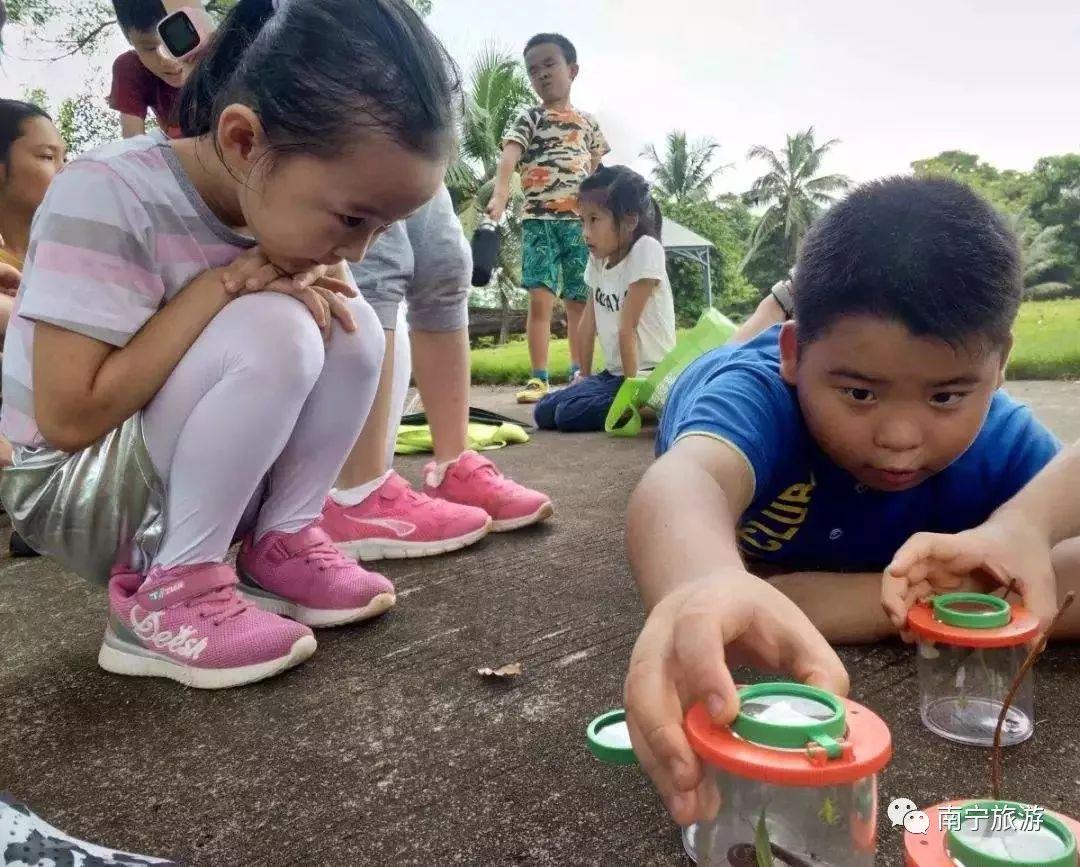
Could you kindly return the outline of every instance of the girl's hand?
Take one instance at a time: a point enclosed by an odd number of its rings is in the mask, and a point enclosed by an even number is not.
[[[256,246],[242,253],[228,266],[224,269],[223,280],[227,292],[231,295],[241,295],[271,289],[281,292],[289,288],[302,289],[311,285],[326,274],[329,269],[325,266],[317,266],[295,274],[291,274],[265,256],[260,247]]]
[[[356,293],[349,284],[324,276],[312,285],[297,289],[291,287],[279,288],[273,283],[267,291],[276,291],[295,297],[307,306],[323,334],[324,340],[330,341],[332,320],[336,318],[345,331],[352,332],[356,330],[355,321],[342,296],[353,297]]]
[[[233,296],[262,291],[273,291],[295,297],[309,309],[326,340],[330,338],[332,319],[337,319],[347,332],[355,331],[355,322],[342,297],[351,298],[358,294],[352,286],[340,278],[344,276],[341,266],[319,266],[291,275],[267,258],[258,246],[244,252],[225,269],[222,277],[226,292]]]

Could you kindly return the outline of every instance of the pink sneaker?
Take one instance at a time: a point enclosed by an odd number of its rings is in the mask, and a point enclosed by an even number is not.
[[[237,562],[241,593],[261,608],[315,627],[335,626],[366,619],[382,614],[395,604],[396,599],[393,584],[381,575],[364,570],[353,560],[345,557],[334,545],[324,530],[316,523],[296,533],[269,532],[253,547],[250,536],[243,541]]]
[[[354,506],[342,506],[329,497],[324,504],[322,526],[340,550],[358,560],[373,561],[385,558],[395,559],[432,556],[457,550],[473,544],[487,535],[492,520],[483,509],[431,498],[412,489],[408,482],[395,472],[391,472],[385,482],[362,502]]]
[[[492,517],[491,532],[508,532],[543,521],[554,514],[553,504],[547,495],[524,487],[505,477],[490,460],[473,451],[466,451],[448,467],[441,483],[435,487],[432,483],[437,464],[429,462],[424,469],[425,486],[424,490],[427,495],[460,504],[474,506],[484,509]]]
[[[154,566],[146,577],[134,572],[115,571],[109,582],[109,619],[98,660],[102,669],[118,674],[165,677],[195,688],[210,689],[233,687],[271,677],[309,658],[317,647],[310,628],[252,606],[238,594],[236,572],[225,564],[201,564],[163,569]]]

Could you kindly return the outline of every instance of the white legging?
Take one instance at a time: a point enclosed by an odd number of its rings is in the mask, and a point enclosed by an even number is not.
[[[265,292],[233,300],[212,320],[144,411],[144,432],[151,458],[166,487],[166,522],[163,542],[154,563],[165,567],[222,561],[239,527],[251,521],[257,538],[269,531],[296,532],[319,518],[324,501],[368,415],[378,382],[385,340],[373,309],[360,298],[350,304],[358,329],[350,335],[335,324],[331,340],[326,345],[308,310],[298,301],[283,295]]]
[[[406,306],[403,301],[399,306],[396,327],[394,333],[394,344],[393,369],[389,410],[389,415],[386,469],[393,468],[398,427],[403,415],[412,373],[411,354],[411,343],[406,315]]]

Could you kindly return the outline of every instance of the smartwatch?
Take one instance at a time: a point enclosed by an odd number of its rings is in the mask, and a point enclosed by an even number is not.
[[[214,21],[202,7],[188,6],[171,13],[156,26],[163,46],[167,53],[177,60],[191,60],[205,48],[215,29]]]

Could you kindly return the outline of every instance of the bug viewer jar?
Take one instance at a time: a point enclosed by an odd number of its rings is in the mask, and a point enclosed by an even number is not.
[[[1039,632],[1038,618],[1021,606],[992,595],[976,593],[950,593],[916,604],[908,614],[908,627],[916,636],[921,715],[927,728],[946,739],[970,745],[992,746],[1000,712],[1007,694],[1028,653],[1028,644]],[[1034,699],[1033,676],[1029,670],[1021,682],[1003,724],[1001,743],[1007,746],[1025,742],[1034,732]]]
[[[759,684],[740,688],[741,708],[731,726],[714,726],[703,704],[692,707],[684,720],[689,742],[702,761],[718,805],[715,818],[686,830],[684,844],[700,866],[745,865],[756,867],[768,848],[775,865],[844,865],[848,867],[873,867],[876,847],[877,801],[877,774],[891,758],[891,738],[886,724],[875,714],[857,704],[809,686],[784,682]]]
[[[1013,802],[984,800],[939,804],[926,810],[930,829],[924,834],[906,833],[904,839],[905,867],[1059,867],[1078,867],[1077,838],[1080,833],[1080,824],[1068,817],[1035,806]]]

